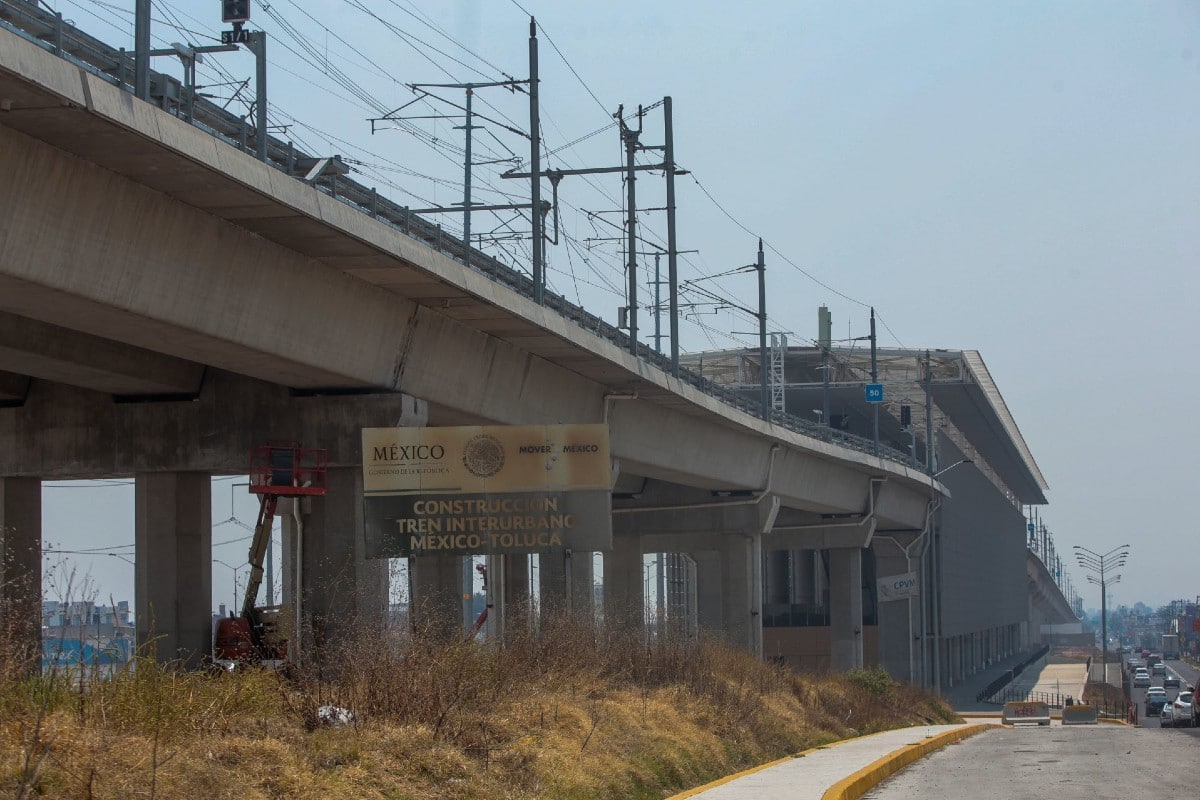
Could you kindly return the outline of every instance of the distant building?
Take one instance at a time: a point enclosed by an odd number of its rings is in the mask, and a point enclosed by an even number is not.
[[[91,601],[76,601],[70,602],[44,601],[42,607],[42,670],[80,666],[108,670],[126,663],[133,657],[135,636],[129,601],[120,601],[114,606],[97,604]]]

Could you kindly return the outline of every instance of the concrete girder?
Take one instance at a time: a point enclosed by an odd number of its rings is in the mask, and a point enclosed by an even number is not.
[[[223,221],[1,126],[0,152],[8,179],[0,196],[0,302],[7,311],[292,387],[391,387],[416,304],[395,303],[396,298]],[[304,362],[292,358],[303,345]]]
[[[779,498],[772,494],[751,500],[719,502],[696,505],[667,506],[648,508],[626,507],[613,509],[613,534],[640,534],[645,541],[667,536],[680,537],[679,541],[686,541],[689,536],[711,534],[760,534],[769,529],[779,509]],[[643,552],[684,552],[693,548],[685,547],[663,549],[657,544],[652,544]]]
[[[1073,623],[1078,621],[1077,617],[1043,562],[1031,552],[1027,555],[1027,573],[1031,602],[1036,604],[1043,619],[1053,624]]]
[[[0,367],[11,372],[121,396],[148,395],[185,395],[198,393],[204,370],[203,365],[178,359],[155,352],[0,311]]]
[[[780,496],[783,505],[831,513],[860,509],[866,504],[867,476],[861,471],[811,453],[777,445],[751,430],[729,426],[715,426],[655,404],[637,400],[615,404],[610,414],[612,450],[620,455],[621,469],[662,480],[717,490],[769,491]],[[664,464],[660,451],[664,441],[671,443],[673,459]],[[697,473],[707,476],[704,481],[696,481]]]
[[[924,529],[930,507],[931,495],[904,486],[894,480],[886,480],[879,488],[875,501],[875,515],[880,522],[880,526],[895,529],[906,528],[919,531]],[[949,497],[949,492],[943,492],[939,497]]]
[[[17,405],[24,401],[30,387],[31,379],[28,375],[18,374],[0,370],[0,405]]]
[[[800,549],[823,550],[843,548],[864,548],[869,546],[877,523],[872,517],[854,522],[826,525],[808,526],[798,529],[771,530],[763,538],[763,548],[769,550],[791,550]]]
[[[784,514],[776,518],[763,543],[766,549],[799,549],[822,550],[841,548],[865,548],[869,546],[878,522],[878,501],[887,485],[883,479],[872,479],[870,483],[868,501],[861,514],[845,519],[825,519],[815,522],[794,521],[788,517],[803,515]]]
[[[246,472],[249,447],[270,440],[293,440],[328,450],[330,466],[361,466],[361,427],[414,426],[425,424],[425,403],[400,393],[348,396],[294,396],[284,388],[218,370],[208,370],[198,398],[191,401],[115,403],[109,395],[44,381],[35,381],[22,407],[0,408],[0,474],[42,477],[46,479],[91,478],[160,471],[238,474]]]
[[[0,153],[12,160],[11,191],[0,194],[0,307],[42,320],[286,386],[311,389],[370,387],[405,391],[483,420],[504,423],[549,423],[601,419],[604,387],[514,346],[408,300],[345,275],[230,224],[35,141],[0,127]],[[65,196],[71,200],[61,214],[32,213],[29,209],[54,207]]]
[[[698,419],[670,413],[668,409],[637,401],[617,404],[610,413],[612,452],[620,454],[619,467],[623,477],[630,472],[655,479],[645,491],[638,491],[640,501],[649,501],[656,481],[666,481],[715,491],[768,492],[779,497],[782,509],[798,509],[818,514],[841,514],[861,512],[872,504],[871,486],[880,484],[877,477],[813,453],[786,446],[755,435],[753,431],[721,426],[703,425]],[[888,528],[923,528],[930,497],[926,488],[889,480],[877,488],[874,503],[876,517]],[[666,465],[661,465],[661,455],[655,451],[663,441],[669,441],[676,456]],[[632,491],[629,480],[621,480],[622,489]],[[681,498],[673,502],[692,502]]]

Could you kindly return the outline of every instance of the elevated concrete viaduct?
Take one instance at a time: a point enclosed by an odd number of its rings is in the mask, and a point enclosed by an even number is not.
[[[159,656],[195,660],[207,652],[210,591],[209,475],[245,472],[247,448],[268,439],[293,439],[330,450],[329,495],[295,503],[284,517],[287,561],[285,599],[303,604],[307,624],[332,639],[346,620],[378,621],[387,595],[384,563],[363,558],[361,427],[607,422],[614,461],[614,545],[603,563],[606,603],[635,606],[642,593],[642,552],[695,552],[703,624],[752,651],[762,652],[762,541],[830,548],[835,668],[862,664],[862,555],[875,528],[912,532],[926,526],[930,499],[945,489],[911,466],[765,422],[718,400],[389,225],[224,143],[7,30],[0,31],[0,331],[0,516],[6,553],[40,549],[40,479],[134,475],[137,497],[136,614],[140,640],[157,636]],[[451,609],[464,590],[460,558],[421,558],[413,567],[414,599]],[[590,557],[542,558],[543,603],[590,603]],[[37,587],[38,558],[8,558],[4,586]],[[515,558],[495,589],[517,600],[532,591]],[[5,614],[24,614],[16,596],[6,587]]]
[[[780,534],[788,527],[782,510],[769,536],[762,537],[766,559],[765,652],[772,656],[808,668],[823,669],[838,650],[832,629],[848,625],[838,617],[848,602],[834,603],[849,569],[862,569],[863,611],[852,616],[863,621],[864,656],[897,677],[937,688],[955,684],[988,665],[1041,642],[1043,625],[1074,622],[1060,582],[1047,572],[1029,546],[1027,506],[1045,503],[1047,484],[979,353],[973,351],[877,349],[875,368],[864,350],[830,346],[826,348],[792,347],[779,354],[788,408],[829,408],[840,428],[869,435],[878,414],[881,442],[911,447],[949,492],[928,497],[929,524],[915,529],[893,529],[881,517],[867,529],[864,517],[821,521],[829,529],[818,536],[812,530],[793,538]],[[702,354],[705,376],[746,394],[757,392],[758,386],[742,383],[758,353],[738,350]],[[884,402],[872,407],[864,398],[864,388],[875,369],[885,389]],[[850,531],[844,526],[857,528],[866,556],[847,566],[845,560]],[[885,503],[889,487],[884,484],[877,509]]]

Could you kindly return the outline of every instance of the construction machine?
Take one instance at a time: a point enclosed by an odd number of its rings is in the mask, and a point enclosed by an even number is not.
[[[279,500],[283,497],[323,496],[326,492],[327,450],[304,447],[295,442],[274,442],[252,448],[249,472],[249,491],[260,496],[260,507],[248,555],[250,571],[240,614],[219,620],[215,630],[214,662],[228,671],[253,665],[275,668],[282,666],[287,658],[288,643],[279,605],[257,606],[258,596],[264,573],[263,565],[270,544],[273,525]]]

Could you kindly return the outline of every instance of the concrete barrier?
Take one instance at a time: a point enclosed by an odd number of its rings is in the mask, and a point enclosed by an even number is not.
[[[1025,701],[1023,702],[1009,702],[1004,705],[1001,720],[1002,724],[1029,723],[1048,726],[1052,723],[1048,704],[1036,701]]]
[[[1073,705],[1071,706],[1065,706],[1062,710],[1062,725],[1098,724],[1098,710],[1095,706],[1089,705]]]

